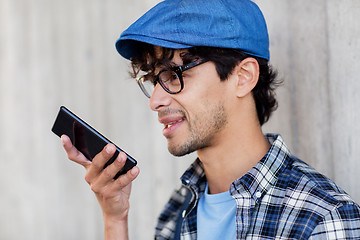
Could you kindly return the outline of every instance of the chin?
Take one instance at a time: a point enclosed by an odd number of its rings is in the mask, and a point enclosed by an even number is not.
[[[179,157],[184,156],[188,154],[192,153],[200,149],[204,148],[205,147],[194,142],[190,142],[188,143],[178,144],[174,144],[168,143],[168,151],[173,155]]]
[[[169,149],[169,151],[173,156],[180,157],[184,156],[193,152],[194,151],[178,151],[173,149]]]
[[[173,144],[169,143],[168,146],[168,151],[173,155],[179,157],[186,155],[194,151],[190,151],[192,150],[186,147],[184,147],[184,145]]]

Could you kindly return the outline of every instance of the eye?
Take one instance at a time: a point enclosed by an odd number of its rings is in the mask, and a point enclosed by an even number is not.
[[[161,83],[168,84],[177,84],[179,83],[179,79],[177,74],[173,71],[169,70],[166,70],[160,73],[162,74],[159,75],[159,79],[163,82]]]
[[[182,77],[185,78],[190,76],[192,75],[186,72],[188,71],[186,71],[182,73]]]

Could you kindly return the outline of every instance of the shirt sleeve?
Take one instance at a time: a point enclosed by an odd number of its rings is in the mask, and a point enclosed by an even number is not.
[[[358,205],[352,203],[348,203],[336,208],[324,217],[324,218],[314,230],[309,239],[313,240],[328,239],[332,239],[336,240],[343,239],[360,239],[360,209]]]

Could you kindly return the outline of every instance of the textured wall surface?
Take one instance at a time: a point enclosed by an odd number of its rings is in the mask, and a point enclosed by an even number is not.
[[[168,153],[156,115],[148,109],[147,101],[128,74],[128,63],[116,54],[114,43],[121,31],[158,1],[152,0],[67,0],[58,1],[38,0],[0,0],[0,162],[1,166],[0,183],[0,240],[103,239],[103,230],[101,212],[95,198],[84,180],[84,169],[66,159],[59,140],[50,130],[60,105],[67,106],[138,160],[141,174],[134,183],[131,199],[130,234],[132,239],[151,239],[156,218],[174,186],[179,183],[178,178],[195,156],[191,155],[177,160]],[[360,118],[360,84],[358,73],[360,66],[360,0],[350,0],[339,1],[333,0],[257,0],[267,20],[271,41],[271,62],[284,80],[284,85],[278,90],[279,108],[263,129],[267,132],[280,132],[294,154],[324,173],[345,189],[356,201],[360,202],[359,174],[360,168],[360,126],[358,122]]]

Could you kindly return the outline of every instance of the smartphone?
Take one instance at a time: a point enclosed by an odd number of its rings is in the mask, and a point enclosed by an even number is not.
[[[60,137],[64,134],[70,138],[73,145],[87,158],[91,161],[107,144],[112,142],[105,137],[65,107],[61,106],[51,131]],[[109,161],[105,164],[104,168],[113,163],[116,158],[120,152],[124,152],[127,156],[126,162],[124,166],[116,175],[113,179],[117,179],[121,175],[125,173],[136,165],[137,161],[132,157],[114,144],[116,147],[116,151]]]

